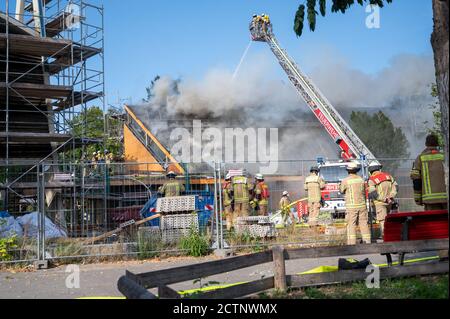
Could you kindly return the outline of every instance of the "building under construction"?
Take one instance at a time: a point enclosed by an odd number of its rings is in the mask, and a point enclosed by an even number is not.
[[[83,0],[6,0],[1,9],[0,16],[0,130],[1,197],[3,209],[14,211],[23,204],[33,204],[38,200],[39,176],[45,175],[45,185],[50,187],[52,181],[60,180],[60,187],[47,197],[48,205],[57,194],[64,193],[64,188],[73,187],[73,180],[59,173],[65,170],[61,165],[75,161],[69,156],[61,156],[61,154],[72,154],[71,150],[78,148],[84,151],[86,143],[97,142],[84,139],[85,126],[74,128],[73,118],[86,110],[91,102],[104,109],[104,53],[103,8]],[[60,206],[62,197],[58,195]]]

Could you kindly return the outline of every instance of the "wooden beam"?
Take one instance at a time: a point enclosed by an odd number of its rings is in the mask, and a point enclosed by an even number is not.
[[[118,290],[127,298],[130,299],[157,299],[157,297],[156,296],[140,286],[135,282],[128,277],[127,276],[123,276],[119,278],[117,285]]]
[[[317,286],[341,283],[366,280],[366,279],[370,273],[366,273],[364,269],[358,269],[356,270],[342,270],[342,271],[302,275],[291,275],[287,276],[287,281],[289,286],[298,288],[310,286]],[[422,275],[441,274],[449,272],[449,262],[438,262],[436,263],[432,263],[413,265],[379,268],[380,274],[380,279],[404,277]]]
[[[158,287],[158,297],[161,299],[181,299],[181,295],[176,291],[169,287],[164,285],[162,285]]]
[[[444,250],[449,248],[449,239],[438,239],[436,240],[406,241],[400,242],[395,242],[372,244],[367,244],[344,246],[318,247],[312,248],[307,248],[289,249],[285,250],[285,259],[316,258],[327,257],[356,255],[393,253],[404,252],[427,251]]]
[[[37,144],[54,142],[63,143],[69,140],[72,136],[65,134],[39,133],[7,132],[0,132],[0,142],[8,137],[9,137],[9,143],[18,143],[22,144],[24,143],[28,144],[30,143]]]
[[[210,291],[195,295],[195,299],[227,299],[238,298],[246,296],[274,288],[274,277],[268,277],[262,279],[238,285],[215,290]]]
[[[13,89],[9,89],[10,95],[13,96],[20,97],[20,95],[27,97],[44,98],[53,99],[68,98],[72,91],[70,87],[66,86],[50,85],[41,84],[23,83],[14,83],[9,86]],[[5,95],[7,87],[5,82],[0,82],[0,95]]]
[[[88,243],[94,243],[101,240],[105,239],[119,232],[123,231],[126,227],[120,227],[105,233],[96,237],[90,238],[85,241]],[[129,225],[130,226],[136,226],[140,225],[157,218],[161,217],[161,215],[160,214],[156,214],[154,215],[146,218]]]
[[[145,273],[137,274],[138,281],[144,288],[151,288],[169,284],[191,280],[231,271],[273,261],[271,250],[259,253],[248,255],[227,258],[222,260],[213,261],[185,266],[161,270]]]

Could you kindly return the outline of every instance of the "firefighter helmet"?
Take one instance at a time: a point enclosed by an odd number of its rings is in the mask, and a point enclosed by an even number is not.
[[[347,165],[346,170],[349,172],[358,172],[360,170],[360,166],[356,163],[354,162],[352,162]]]
[[[282,196],[289,196],[289,192],[287,191],[283,191]]]
[[[229,173],[227,173],[225,177],[225,180],[231,180],[231,174]]]
[[[373,173],[373,172],[381,170],[383,166],[381,164],[377,163],[371,163],[368,167],[368,169],[369,173]]]
[[[310,168],[310,172],[317,172],[317,174],[320,170],[318,166],[313,166]]]
[[[264,180],[264,176],[261,174],[259,173],[255,175],[255,179],[258,180]]]
[[[174,171],[170,171],[165,175],[170,178],[170,177],[174,177],[173,178],[177,176],[177,175]]]

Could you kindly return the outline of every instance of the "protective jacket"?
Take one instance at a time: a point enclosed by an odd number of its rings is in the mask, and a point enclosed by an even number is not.
[[[374,200],[374,205],[388,205],[391,198],[395,198],[397,194],[397,190],[398,184],[391,175],[385,172],[376,171],[370,177],[368,182],[369,190],[369,194],[376,191],[377,196]]]
[[[232,186],[231,182],[225,182],[223,186],[223,205],[225,206],[229,206],[232,204],[233,200],[232,190]]]
[[[416,159],[410,174],[410,176],[413,181],[415,202],[420,205],[425,204],[436,204],[447,203],[447,196],[445,180],[444,161],[444,154],[434,147],[427,147]]]
[[[247,202],[248,203],[250,199],[250,191],[253,187],[252,183],[249,181],[247,177],[241,176],[236,176],[232,178],[233,193],[234,199],[234,203],[243,203]]]
[[[308,196],[308,203],[310,204],[315,203],[319,203],[321,200],[321,190],[325,188],[325,181],[319,176],[313,173],[305,179],[304,188],[306,192],[307,190]]]
[[[183,184],[176,180],[170,180],[166,182],[157,190],[165,197],[169,197],[180,196],[183,191],[184,193],[185,189],[185,188]]]
[[[268,185],[265,182],[261,181],[263,182],[258,182],[255,187],[255,196],[259,205],[268,205],[268,200],[270,196],[269,191]]]
[[[349,176],[342,181],[339,187],[341,193],[345,195],[345,201],[346,209],[360,209],[366,207],[366,198],[365,191],[366,187],[363,178],[362,178],[356,174],[349,174]]]

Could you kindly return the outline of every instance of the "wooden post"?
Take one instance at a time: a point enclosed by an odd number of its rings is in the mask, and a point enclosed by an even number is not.
[[[281,246],[274,246],[272,249],[273,256],[274,278],[274,288],[281,291],[285,292],[287,290],[286,273],[285,269],[284,248]]]

